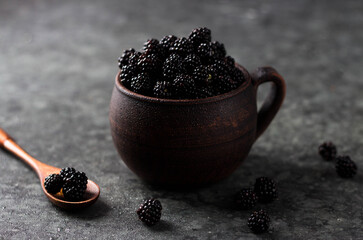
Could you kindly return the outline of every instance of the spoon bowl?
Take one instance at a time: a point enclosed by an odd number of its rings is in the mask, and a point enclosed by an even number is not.
[[[31,156],[12,140],[10,136],[2,129],[0,127],[0,147],[10,152],[22,160],[34,170],[37,174],[39,178],[43,191],[49,200],[55,205],[61,208],[69,210],[74,210],[83,208],[91,205],[96,202],[100,194],[100,187],[94,182],[88,179],[87,188],[84,194],[84,200],[75,202],[65,200],[62,194],[59,193],[55,194],[51,194],[47,192],[44,186],[44,181],[47,176],[54,173],[59,173],[61,169],[59,168],[48,165],[37,160]]]

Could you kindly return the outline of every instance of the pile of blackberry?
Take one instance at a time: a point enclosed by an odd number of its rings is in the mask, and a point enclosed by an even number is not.
[[[71,167],[68,167],[61,169],[60,174],[51,174],[45,178],[44,186],[48,193],[55,194],[61,191],[65,199],[69,201],[78,201],[82,200],[85,191],[87,187],[88,178],[84,172],[80,172]]]
[[[226,51],[224,45],[217,41],[211,41],[211,30],[204,27],[193,29],[188,38],[183,37],[179,38],[173,35],[165,36],[159,41],[156,39],[151,39],[146,42],[141,52],[136,51],[132,48],[124,51],[122,55],[118,60],[118,64],[121,71],[120,78],[123,85],[130,90],[143,95],[160,98],[171,99],[199,99],[214,96],[225,93],[237,88],[245,81],[243,73],[239,69],[235,67],[235,62],[233,58],[226,55]]]

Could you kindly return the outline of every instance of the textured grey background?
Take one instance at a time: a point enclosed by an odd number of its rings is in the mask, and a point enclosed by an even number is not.
[[[65,212],[52,206],[44,196],[34,173],[21,162],[0,151],[0,239],[143,239],[363,239],[362,221],[363,183],[362,170],[353,180],[344,180],[337,177],[333,165],[321,160],[317,154],[317,147],[323,140],[330,139],[337,144],[340,153],[349,154],[363,169],[363,70],[362,66],[363,48],[363,1],[179,1],[47,1],[43,0],[21,1],[4,1],[0,2],[0,126],[14,136],[21,145],[37,158],[50,164],[62,167],[70,165],[84,171],[102,187],[100,200],[89,209],[78,213]],[[287,80],[287,96],[283,107],[270,127],[254,146],[244,164],[228,179],[212,186],[186,193],[161,190],[144,184],[121,163],[112,143],[107,115],[110,96],[117,69],[116,60],[122,50],[130,47],[141,48],[143,42],[150,37],[160,38],[167,34],[186,35],[196,26],[209,26],[215,39],[225,43],[228,52],[240,63],[250,70],[262,65],[273,65]],[[258,236],[251,234],[245,223],[251,211],[236,211],[230,199],[235,191],[250,184],[261,174],[272,177],[279,181],[279,200],[263,207],[270,213],[272,224],[269,232]],[[143,198],[149,196],[159,197],[164,207],[162,222],[153,228],[146,228],[136,217],[135,210]]]

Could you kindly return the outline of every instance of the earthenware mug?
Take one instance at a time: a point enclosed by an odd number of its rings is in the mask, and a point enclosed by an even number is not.
[[[139,177],[149,183],[159,185],[187,187],[198,186],[218,181],[228,176],[238,167],[248,154],[252,145],[268,126],[281,106],[285,95],[285,82],[275,69],[268,67],[258,68],[251,76],[243,66],[235,64],[243,73],[246,80],[241,86],[230,92],[220,95],[203,99],[183,100],[160,99],[141,95],[133,92],[124,87],[120,82],[120,72],[117,74],[110,104],[109,118],[113,140],[116,148],[125,164]],[[256,99],[258,86],[266,82],[273,82],[272,87],[268,96],[258,112]]]

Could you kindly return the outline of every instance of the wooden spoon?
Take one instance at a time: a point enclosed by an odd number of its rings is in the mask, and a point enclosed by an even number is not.
[[[59,173],[61,169],[43,163],[37,160],[24,151],[21,147],[14,142],[11,138],[4,130],[0,128],[0,147],[7,150],[22,160],[32,168],[37,174],[40,180],[43,191],[50,201],[57,206],[66,209],[71,209],[73,210],[86,207],[94,203],[98,198],[100,194],[100,189],[98,185],[92,181],[88,180],[87,188],[83,198],[86,200],[76,202],[66,201],[62,194],[49,194],[46,190],[44,186],[44,181],[47,176],[54,173]]]

